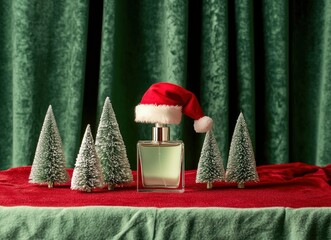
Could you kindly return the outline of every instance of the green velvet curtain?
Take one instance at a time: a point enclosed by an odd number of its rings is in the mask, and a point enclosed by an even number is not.
[[[194,92],[199,99],[206,115],[214,118],[214,131],[225,166],[234,125],[241,110],[246,119],[255,151],[257,164],[269,164],[299,161],[317,165],[330,164],[331,144],[331,111],[329,107],[331,100],[331,2],[327,0],[314,1],[288,0],[190,0],[106,0],[102,1],[74,0],[0,0],[0,169],[31,164],[44,118],[48,105],[52,105],[63,142],[68,167],[73,167],[86,124],[90,123],[95,135],[103,103],[106,97],[110,97],[126,146],[132,169],[136,168],[136,142],[140,139],[150,139],[151,125],[138,124],[134,122],[134,108],[150,84],[161,81],[176,83]],[[194,133],[192,120],[184,116],[180,126],[172,126],[171,138],[185,141],[187,169],[196,168],[204,135]]]

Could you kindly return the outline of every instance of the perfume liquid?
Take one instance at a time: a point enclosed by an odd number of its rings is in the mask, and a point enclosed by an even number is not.
[[[154,141],[139,141],[137,145],[137,156],[138,178],[137,190],[143,192],[184,192],[184,145],[182,141]]]

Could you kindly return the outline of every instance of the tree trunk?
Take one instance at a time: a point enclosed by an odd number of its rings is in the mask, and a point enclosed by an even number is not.
[[[211,182],[207,182],[207,189],[212,189],[213,187],[213,183]]]
[[[243,182],[239,182],[238,184],[238,188],[245,188],[245,183]]]
[[[54,182],[50,181],[48,183],[48,188],[53,188],[54,184]]]

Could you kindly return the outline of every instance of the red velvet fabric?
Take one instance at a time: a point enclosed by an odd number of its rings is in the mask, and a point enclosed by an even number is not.
[[[260,183],[248,183],[244,189],[238,189],[235,184],[231,184],[222,182],[214,184],[214,188],[208,191],[205,184],[199,184],[195,183],[196,170],[187,171],[185,175],[186,181],[185,193],[142,193],[136,191],[135,183],[110,191],[104,189],[96,190],[91,193],[87,193],[70,190],[70,182],[62,185],[55,185],[54,189],[50,189],[45,185],[28,184],[28,178],[31,167],[24,167],[14,168],[0,172],[0,205],[5,206],[19,206],[21,205],[30,206],[70,207],[75,206],[94,206],[98,205],[115,206],[154,207],[238,207],[242,208],[265,207],[274,207],[276,206],[297,208],[302,207],[331,207],[331,165],[323,167],[314,166],[302,163],[291,163],[287,164],[258,166],[258,171],[260,179]],[[67,170],[71,176],[72,169]]]

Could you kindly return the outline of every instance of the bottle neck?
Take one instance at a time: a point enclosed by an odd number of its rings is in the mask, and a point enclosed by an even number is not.
[[[156,123],[155,127],[153,127],[152,136],[152,140],[160,142],[160,141],[164,142],[165,141],[169,141],[170,139],[170,128],[163,124]]]

